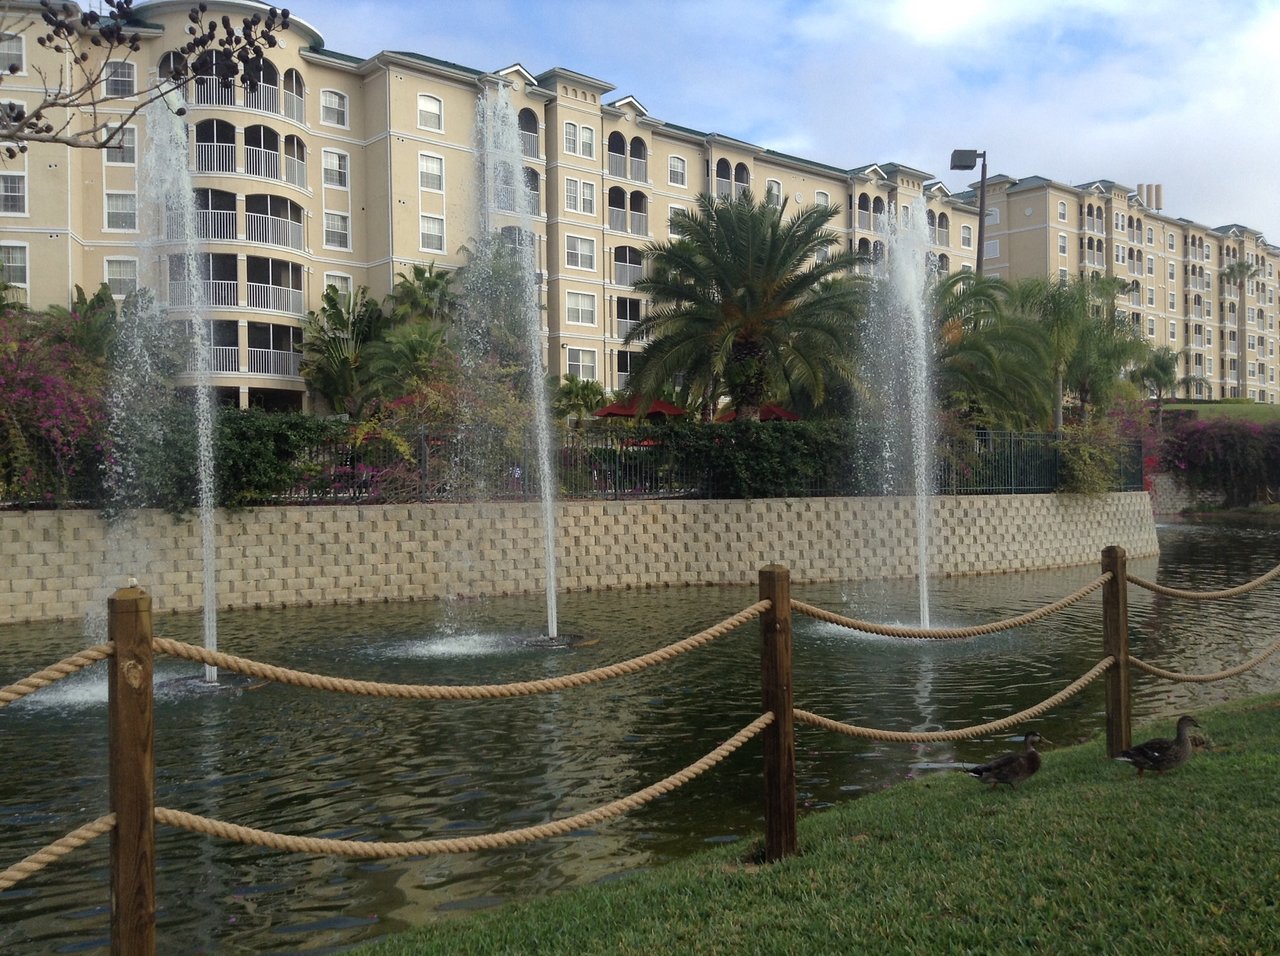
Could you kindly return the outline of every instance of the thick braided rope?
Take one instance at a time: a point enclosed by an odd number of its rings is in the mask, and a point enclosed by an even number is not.
[[[160,823],[241,843],[285,851],[370,859],[381,859],[471,852],[519,845],[540,839],[561,835],[617,817],[681,786],[717,764],[773,722],[773,712],[766,712],[709,753],[680,771],[633,794],[594,809],[561,820],[505,832],[471,837],[395,842],[356,841],[292,836],[246,827],[163,807],[155,807],[155,819]]]
[[[116,815],[112,812],[70,832],[47,846],[0,873],[0,891],[6,890],[78,848],[113,829],[116,824]]]
[[[1180,682],[1209,683],[1237,676],[1257,666],[1280,650],[1280,638],[1278,638],[1259,654],[1237,666],[1214,673],[1204,674],[1186,674],[1163,669],[1134,657],[1129,657],[1129,662],[1136,668],[1154,676],[1171,681]]]
[[[425,700],[470,700],[507,698],[566,690],[633,673],[668,660],[711,641],[760,615],[771,606],[770,600],[762,600],[714,626],[682,640],[644,655],[611,665],[554,678],[489,685],[422,685],[386,683],[328,676],[283,668],[217,652],[164,638],[154,638],[156,651],[271,681],[322,690],[375,697]]]
[[[66,658],[13,684],[0,689],[0,708],[52,684],[114,654],[114,644],[109,642],[88,648]]]
[[[1161,595],[1195,601],[1206,601],[1227,598],[1246,593],[1280,576],[1280,564],[1256,579],[1234,587],[1218,591],[1202,592],[1170,588],[1131,574],[1126,574],[1127,582]]]
[[[1080,692],[1115,663],[1115,657],[1109,656],[1100,661],[1090,671],[1055,695],[1030,708],[989,723],[962,728],[935,732],[898,732],[847,724],[797,709],[793,712],[796,721],[852,737],[891,742],[924,743],[967,739],[1000,732],[1039,716]]]
[[[1016,617],[969,627],[935,628],[908,627],[868,622],[845,617],[805,603],[792,600],[792,610],[820,620],[868,633],[904,638],[927,639],[955,639],[995,633],[1016,628],[1034,622],[1057,612],[1079,601],[1108,582],[1112,573],[1107,572],[1075,592],[1055,602]]]

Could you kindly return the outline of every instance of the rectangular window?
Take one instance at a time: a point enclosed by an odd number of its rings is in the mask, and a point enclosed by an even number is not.
[[[580,196],[581,200],[580,211],[585,214],[594,215],[595,209],[595,184],[587,181],[580,182]]]
[[[27,256],[27,247],[22,245],[6,245],[0,245],[0,280],[10,285],[25,287],[28,281]]]
[[[1168,277],[1170,281],[1176,281],[1176,267],[1174,263],[1170,262],[1168,265]]]
[[[1059,281],[1064,283],[1068,281],[1068,270],[1064,267],[1058,270]]]
[[[1065,257],[1068,253],[1068,238],[1066,234],[1058,234],[1058,254]]]
[[[119,297],[128,295],[136,291],[138,286],[137,275],[137,261],[133,259],[106,259],[105,264],[106,280],[112,295]]]
[[[668,162],[668,184],[676,186],[683,187],[687,186],[687,164],[685,159],[677,156],[670,156]]]
[[[443,191],[444,161],[442,157],[426,154],[419,154],[419,183],[421,189],[435,191]]]
[[[572,236],[567,236],[565,260],[567,266],[575,268],[592,270],[596,267],[594,261],[595,243],[594,239]]]
[[[1155,275],[1155,262],[1154,257],[1148,256],[1146,262],[1146,271],[1148,275]]]
[[[1155,317],[1148,317],[1147,328],[1147,333],[1149,337],[1154,337],[1156,333],[1155,321]]]
[[[567,292],[566,297],[566,322],[574,324],[594,325],[596,321],[595,314],[595,295],[572,292]]]
[[[576,124],[567,121],[564,125],[564,151],[568,154],[576,155],[578,151],[578,128]]]
[[[335,273],[325,273],[323,278],[325,287],[333,286],[341,296],[349,296],[353,290],[353,281],[350,275]]]
[[[985,241],[984,259],[997,259],[1000,255],[1000,240],[997,239]]]
[[[0,33],[0,73],[11,74],[21,74],[26,72],[24,44],[22,36],[10,33]]]
[[[1068,209],[1066,201],[1059,201],[1057,205],[1057,217],[1059,222],[1068,222]]]
[[[1169,339],[1172,343],[1176,341],[1177,335],[1176,322],[1171,321],[1169,324]]]
[[[136,165],[136,145],[137,139],[135,127],[125,127],[117,129],[111,140],[111,145],[104,150],[105,160],[108,164],[127,165]]]
[[[340,92],[332,90],[322,90],[320,96],[321,109],[320,116],[321,122],[325,124],[344,127],[348,126],[347,109],[348,101],[346,95]]]
[[[583,380],[596,380],[596,354],[594,350],[570,348],[567,351],[567,374],[572,374]]]
[[[27,213],[26,190],[26,175],[22,173],[0,173],[0,213],[21,215]]]
[[[323,181],[325,185],[344,189],[348,187],[348,166],[349,158],[347,154],[331,150],[322,150]]]
[[[445,246],[445,222],[443,218],[429,215],[422,215],[420,223],[420,247],[425,250],[438,251],[443,251]]]
[[[345,249],[350,249],[350,232],[349,217],[345,214],[324,212],[324,246]]]
[[[766,187],[765,196],[767,204],[773,206],[780,206],[782,203],[782,186],[780,181],[770,179],[766,181]],[[905,212],[907,207],[903,207],[903,212]]]
[[[568,211],[579,211],[580,202],[579,197],[579,181],[571,178],[566,178],[564,183],[565,209]]]
[[[1118,264],[1125,264],[1125,251],[1123,246],[1116,244],[1114,248],[1114,261]]]
[[[579,143],[579,151],[580,155],[586,158],[590,158],[594,157],[594,131],[591,127],[582,126],[579,131],[580,138]]]
[[[121,61],[107,63],[104,68],[105,90],[107,96],[125,98],[134,96],[136,91],[135,76],[135,65],[131,62]]]
[[[961,247],[967,249],[972,248],[973,244],[972,231],[972,227],[968,225],[961,225]]]
[[[116,230],[137,230],[136,193],[106,193],[106,228]]]
[[[443,110],[442,101],[437,97],[427,94],[418,94],[418,124],[420,128],[438,131],[443,130]]]

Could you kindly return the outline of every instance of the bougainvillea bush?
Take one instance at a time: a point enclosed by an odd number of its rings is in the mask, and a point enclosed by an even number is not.
[[[1280,485],[1280,424],[1261,425],[1236,419],[1219,418],[1185,422],[1176,427],[1166,442],[1162,456],[1165,470],[1175,475],[1190,488],[1222,495],[1225,507],[1243,507],[1261,501],[1271,500]]]

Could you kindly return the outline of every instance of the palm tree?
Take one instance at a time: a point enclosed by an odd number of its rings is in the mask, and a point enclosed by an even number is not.
[[[1045,336],[1045,355],[1053,385],[1053,426],[1055,433],[1062,434],[1064,408],[1068,369],[1090,327],[1091,318],[1100,307],[1104,307],[1108,314],[1114,314],[1113,300],[1127,284],[1110,277],[1080,277],[1069,280],[1047,278],[1031,278],[1020,281],[1011,288],[1009,299],[1012,311],[1036,322]]]
[[[434,261],[428,265],[414,264],[409,274],[401,272],[396,273],[396,281],[386,304],[392,320],[397,323],[432,321],[444,323],[450,319],[455,303],[451,283],[453,273],[436,270]]]
[[[771,395],[804,392],[820,405],[829,378],[853,380],[852,348],[856,320],[865,307],[861,284],[851,272],[857,258],[850,252],[827,253],[839,238],[826,227],[840,209],[825,205],[807,207],[784,220],[786,203],[757,202],[748,190],[733,199],[699,195],[694,211],[677,210],[671,217],[672,240],[653,243],[644,251],[652,272],[635,283],[636,290],[649,296],[653,306],[629,333],[625,343],[647,342],[628,381],[630,390],[642,398],[655,396],[679,375],[702,392],[689,398],[705,406],[722,387],[741,419],[758,420],[760,405]]]
[[[362,364],[366,347],[383,335],[389,321],[377,301],[369,297],[367,287],[361,286],[352,294],[341,294],[334,285],[328,285],[323,294],[321,307],[308,313],[304,321],[302,372],[310,387],[326,399],[334,411],[357,416],[363,408],[366,397]]]
[[[1169,347],[1159,347],[1150,351],[1145,362],[1130,372],[1130,378],[1147,394],[1153,394],[1157,414],[1156,427],[1158,433],[1162,433],[1162,424],[1163,402],[1166,396],[1172,397],[1179,383],[1178,370],[1179,362],[1183,353]]]
[[[1113,307],[1104,307],[1098,313],[1092,314],[1084,326],[1076,350],[1067,366],[1066,381],[1080,402],[1081,422],[1088,423],[1092,409],[1104,409],[1112,403],[1119,386],[1124,380],[1125,370],[1145,362],[1152,349],[1135,325]]]
[[[565,419],[574,416],[574,428],[580,428],[584,420],[593,412],[605,405],[605,392],[600,382],[589,379],[582,379],[572,374],[566,374],[556,389],[553,405],[556,416]]]
[[[934,284],[931,294],[933,314],[938,328],[936,386],[940,402],[972,418],[981,418],[985,424],[1018,428],[1042,422],[1049,416],[1049,383],[1044,374],[1044,336],[1036,325],[1020,315],[1010,314],[1002,306],[1009,289],[1001,279],[959,271]]]

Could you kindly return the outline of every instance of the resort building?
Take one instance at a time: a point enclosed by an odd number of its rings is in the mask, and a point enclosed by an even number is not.
[[[874,269],[884,256],[887,213],[917,208],[927,217],[933,259],[942,273],[976,267],[977,193],[952,194],[930,173],[894,163],[839,168],[765,149],[721,133],[695,130],[650,115],[636,95],[617,96],[610,83],[559,67],[534,74],[517,64],[486,71],[416,53],[385,51],[364,59],[332,50],[304,19],[291,19],[256,91],[189,82],[184,90],[188,156],[196,202],[200,276],[208,306],[214,383],[222,403],[283,409],[308,407],[298,353],[304,318],[330,284],[345,293],[363,286],[379,300],[416,264],[456,270],[482,229],[502,228],[504,219],[481,213],[486,196],[533,240],[547,370],[600,381],[608,391],[624,387],[638,346],[623,341],[648,304],[631,286],[644,270],[643,247],[668,237],[668,217],[704,192],[726,197],[746,189],[792,208],[821,202],[841,208],[833,225],[845,247],[866,254]],[[1043,179],[989,178],[984,269],[1002,276],[1108,274],[1134,279],[1129,308],[1151,341],[1187,349],[1188,372],[1204,375],[1192,394],[1276,400],[1274,274],[1276,252],[1258,232],[1238,225],[1213,229],[1164,215],[1142,191],[1103,181],[1072,188]],[[191,318],[185,277],[147,241],[140,218],[140,157],[149,145],[144,116],[129,117],[132,95],[166,74],[166,52],[185,43],[191,0],[158,0],[136,7],[142,50],[107,68],[105,89],[125,127],[112,148],[98,151],[44,143],[0,164],[0,276],[33,307],[67,304],[76,284],[91,292],[105,280],[118,297],[149,284],[175,320]],[[35,40],[44,33],[38,2],[12,0],[0,25],[0,52],[17,70],[3,78],[3,99],[30,106],[68,63]],[[500,170],[496,188],[481,168],[482,106],[500,97],[510,102],[521,168]],[[211,3],[206,17],[240,19],[265,7],[243,2]],[[1238,261],[1258,266],[1244,281],[1225,282],[1225,267]]]

